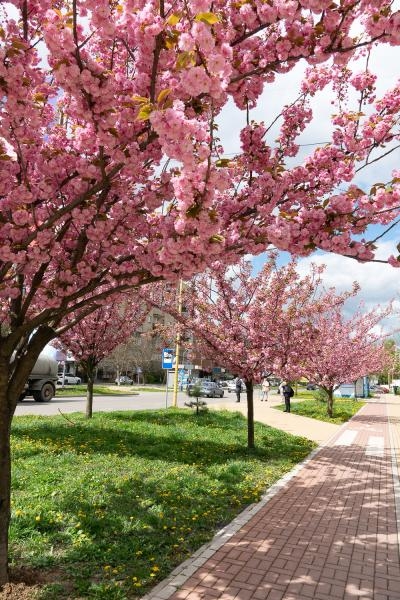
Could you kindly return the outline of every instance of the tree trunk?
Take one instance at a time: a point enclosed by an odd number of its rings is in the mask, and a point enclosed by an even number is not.
[[[11,463],[10,440],[12,419],[19,399],[24,390],[25,384],[34,365],[44,347],[54,336],[54,330],[47,326],[39,326],[26,343],[22,356],[12,359],[12,354],[16,347],[15,343],[10,342],[11,335],[0,339],[0,588],[9,581],[8,562],[8,543],[11,506]]]
[[[92,417],[93,409],[93,393],[94,381],[93,377],[88,377],[87,387],[86,408],[86,418],[88,419]]]
[[[247,407],[247,414],[248,436],[248,448],[251,449],[255,447],[254,434],[254,406],[253,381],[246,381]]]
[[[331,388],[327,390],[328,397],[327,402],[327,412],[329,417],[332,418],[333,416],[333,403],[334,399],[333,394],[333,389]]]
[[[0,385],[1,390],[0,395],[0,587],[8,582],[8,533],[10,521],[10,504],[11,482],[11,464],[10,441],[10,427],[12,415],[10,414],[7,395],[7,389],[6,385]]]
[[[85,364],[86,369],[87,381],[87,385],[86,408],[86,419],[92,418],[93,410],[93,391],[95,375],[96,365],[94,361],[90,359],[88,359]]]

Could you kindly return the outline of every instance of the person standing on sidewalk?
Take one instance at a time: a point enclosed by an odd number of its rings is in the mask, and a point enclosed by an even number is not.
[[[237,375],[235,382],[235,390],[237,399],[236,402],[240,402],[240,397],[242,389],[243,383],[240,377],[238,376]]]
[[[290,414],[290,400],[294,395],[294,391],[293,389],[288,382],[284,381],[281,385],[282,393],[284,397],[285,403],[285,410],[282,412],[289,412]]]
[[[268,399],[269,392],[270,386],[268,378],[265,376],[264,375],[261,386],[261,401],[267,401]]]

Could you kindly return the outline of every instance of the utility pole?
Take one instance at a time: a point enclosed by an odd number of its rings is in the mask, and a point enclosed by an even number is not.
[[[180,349],[180,329],[178,325],[176,336],[175,357],[175,367],[174,378],[173,397],[172,406],[177,407],[178,380],[179,359]],[[181,315],[182,313],[182,298],[183,282],[180,278],[178,286],[178,314]]]

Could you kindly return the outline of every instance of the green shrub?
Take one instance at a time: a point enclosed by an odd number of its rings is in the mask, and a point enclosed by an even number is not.
[[[326,403],[328,398],[328,395],[326,391],[321,388],[318,388],[312,392],[312,395],[314,399],[320,402]]]

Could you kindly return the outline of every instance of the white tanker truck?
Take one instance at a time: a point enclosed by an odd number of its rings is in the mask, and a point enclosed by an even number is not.
[[[56,384],[58,377],[58,365],[57,361],[44,353],[41,353],[32,370],[26,385],[25,392],[21,395],[20,400],[23,400],[25,396],[30,395],[37,401],[42,402],[51,400],[55,394]]]

